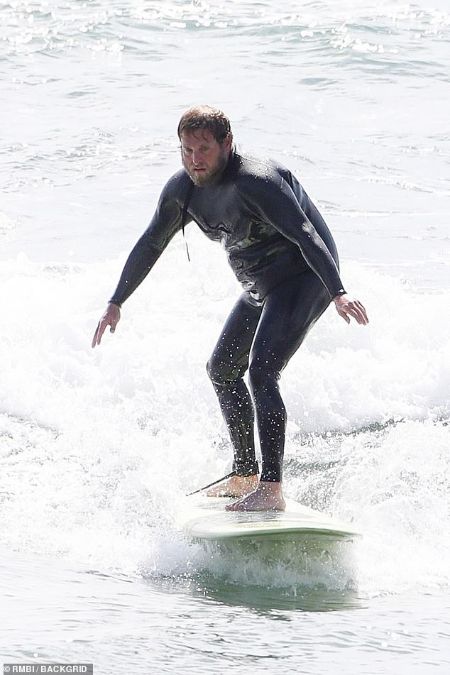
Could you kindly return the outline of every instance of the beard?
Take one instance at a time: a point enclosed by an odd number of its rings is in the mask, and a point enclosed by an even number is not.
[[[228,153],[225,152],[220,155],[215,165],[199,173],[196,172],[193,168],[188,166],[183,158],[183,166],[193,182],[198,187],[203,187],[215,183],[221,176],[228,162]]]

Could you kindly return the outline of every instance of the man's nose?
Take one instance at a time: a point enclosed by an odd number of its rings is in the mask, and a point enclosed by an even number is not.
[[[192,156],[192,160],[194,164],[198,164],[201,160],[202,156],[202,153],[198,150],[193,150]]]

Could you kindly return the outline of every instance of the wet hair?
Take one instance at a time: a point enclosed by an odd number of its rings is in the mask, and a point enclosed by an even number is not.
[[[207,105],[202,105],[189,108],[181,117],[178,127],[178,136],[181,140],[181,135],[183,131],[209,130],[217,142],[222,143],[231,131],[230,121],[221,110],[212,107]]]

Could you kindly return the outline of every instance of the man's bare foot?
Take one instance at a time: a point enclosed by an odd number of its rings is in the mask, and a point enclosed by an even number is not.
[[[208,490],[206,495],[209,497],[241,497],[255,490],[258,485],[258,475],[242,476],[234,475]]]
[[[276,511],[284,511],[286,506],[282,491],[281,483],[269,482],[260,482],[256,490],[238,500],[238,501],[226,506],[225,509],[229,511],[263,511],[267,510]]]

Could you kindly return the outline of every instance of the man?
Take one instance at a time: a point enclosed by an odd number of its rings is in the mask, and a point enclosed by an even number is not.
[[[208,494],[240,497],[237,501],[228,506],[228,510],[284,510],[285,506],[282,490],[282,465],[285,439],[286,413],[278,385],[280,374],[304,339],[308,331],[332,301],[340,315],[349,323],[352,316],[362,326],[368,323],[366,311],[361,302],[348,298],[339,275],[337,251],[331,234],[320,214],[296,178],[285,168],[272,161],[264,161],[239,154],[234,147],[229,120],[221,111],[207,106],[190,108],[183,114],[178,127],[183,168],[170,179],[162,191],[156,211],[148,228],[130,253],[117,287],[96,329],[92,346],[99,345],[107,325],[113,333],[120,318],[120,307],[144,279],[174,235],[193,220],[209,238],[224,244],[230,265],[244,290],[230,314],[207,366],[234,448],[234,474]],[[254,442],[254,418],[256,414],[263,467],[259,479]],[[247,370],[251,395],[243,379]]]

